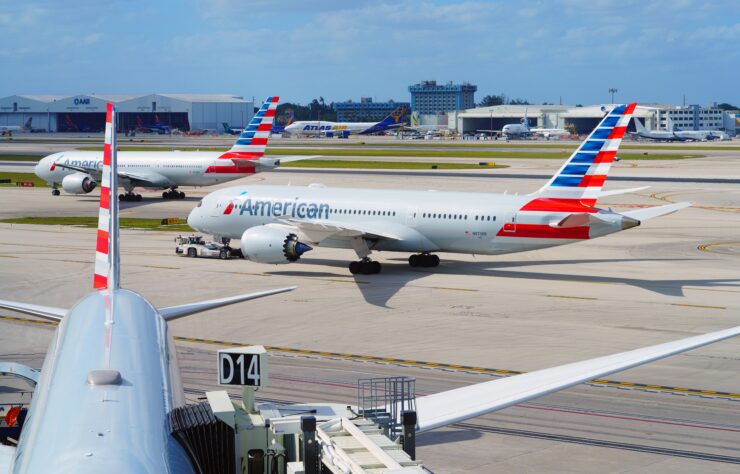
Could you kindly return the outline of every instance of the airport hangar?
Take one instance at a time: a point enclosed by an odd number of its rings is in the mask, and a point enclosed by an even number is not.
[[[520,123],[526,116],[531,127],[564,129],[572,124],[578,134],[586,134],[591,132],[604,116],[604,107],[610,109],[614,105],[594,105],[582,107],[565,105],[501,105],[464,110],[459,112],[448,112],[448,127],[461,133],[474,133],[480,130],[501,130],[505,124]],[[666,114],[676,112],[689,112],[688,108],[695,108],[699,106],[678,107],[671,105],[646,104],[637,106],[634,116],[640,119],[647,129],[654,130],[666,129]],[[680,123],[682,129],[722,129],[722,112],[718,109],[700,109],[700,120],[695,120],[697,126]],[[704,120],[704,112],[711,113],[711,119]],[[629,130],[635,131],[634,123],[630,121]],[[719,113],[719,120],[715,117]]]
[[[106,102],[117,103],[119,114],[118,131],[134,130],[140,125],[150,127],[157,123],[164,126],[182,131],[212,129],[223,131],[223,122],[232,127],[244,127],[254,114],[253,101],[248,101],[239,96],[227,94],[152,94],[144,95],[83,94],[68,96],[42,95],[16,95],[0,98],[0,125],[23,125],[31,118],[33,131],[68,132],[99,132],[104,130]]]

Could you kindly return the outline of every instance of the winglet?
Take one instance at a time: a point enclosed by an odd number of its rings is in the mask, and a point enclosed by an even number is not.
[[[115,126],[117,107],[108,102],[106,116],[105,139],[101,180],[99,214],[96,251],[95,268],[93,283],[94,289],[119,288],[119,280],[120,270],[118,229],[119,225],[118,215],[119,203],[116,195],[117,189],[117,159]]]

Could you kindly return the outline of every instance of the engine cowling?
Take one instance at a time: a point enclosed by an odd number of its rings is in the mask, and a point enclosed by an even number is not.
[[[65,192],[72,194],[87,194],[94,190],[98,183],[88,175],[84,173],[75,173],[70,175],[65,176],[62,181],[62,186]]]
[[[268,224],[247,229],[243,234],[240,241],[240,247],[244,258],[260,263],[281,264],[292,263],[298,261],[303,253],[313,249],[308,245],[299,241],[294,227],[274,224]]]

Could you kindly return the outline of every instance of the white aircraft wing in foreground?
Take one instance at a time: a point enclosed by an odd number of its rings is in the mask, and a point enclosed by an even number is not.
[[[733,328],[611,355],[495,380],[422,397],[416,399],[416,406],[419,431],[426,431],[499,410],[560,390],[614,373],[740,335],[740,325]]]

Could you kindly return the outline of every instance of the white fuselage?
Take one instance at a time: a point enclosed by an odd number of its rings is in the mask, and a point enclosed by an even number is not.
[[[132,183],[136,186],[149,187],[163,189],[175,186],[206,186],[230,181],[255,173],[255,168],[237,168],[231,160],[218,159],[224,152],[118,152],[119,172],[158,180],[156,187],[140,183]],[[53,164],[61,163],[76,167],[102,169],[103,151],[69,151],[52,154],[39,161],[35,168],[35,174],[51,185],[60,185],[65,176],[81,172]],[[125,185],[128,180],[122,176],[120,184]]]
[[[330,134],[339,135],[348,133],[351,134],[359,134],[375,126],[377,122],[339,122],[321,121],[298,121],[286,126],[284,130],[289,134],[296,135],[317,136]]]
[[[185,402],[174,348],[164,320],[144,298],[128,290],[115,290],[111,298],[106,291],[92,293],[81,300],[62,319],[49,348],[18,445],[14,473],[72,472],[77,473],[185,473],[194,472],[184,449],[170,433],[167,413]],[[120,384],[92,385],[88,381],[90,372],[108,368],[118,371],[122,379]]]
[[[272,223],[284,223],[291,220],[366,229],[395,237],[390,239],[378,239],[371,250],[411,252],[450,252],[474,254],[502,254],[555,246],[608,234],[623,229],[620,214],[602,211],[598,214],[605,222],[577,229],[555,230],[551,226],[569,214],[518,211],[533,197],[523,195],[422,191],[388,190],[287,186],[255,186],[227,187],[211,193],[191,213],[187,221],[191,227],[215,236],[239,239],[246,229]],[[340,236],[316,242],[305,236],[311,244],[329,247],[352,248],[351,240]],[[227,214],[223,214],[230,203],[235,208]]]

